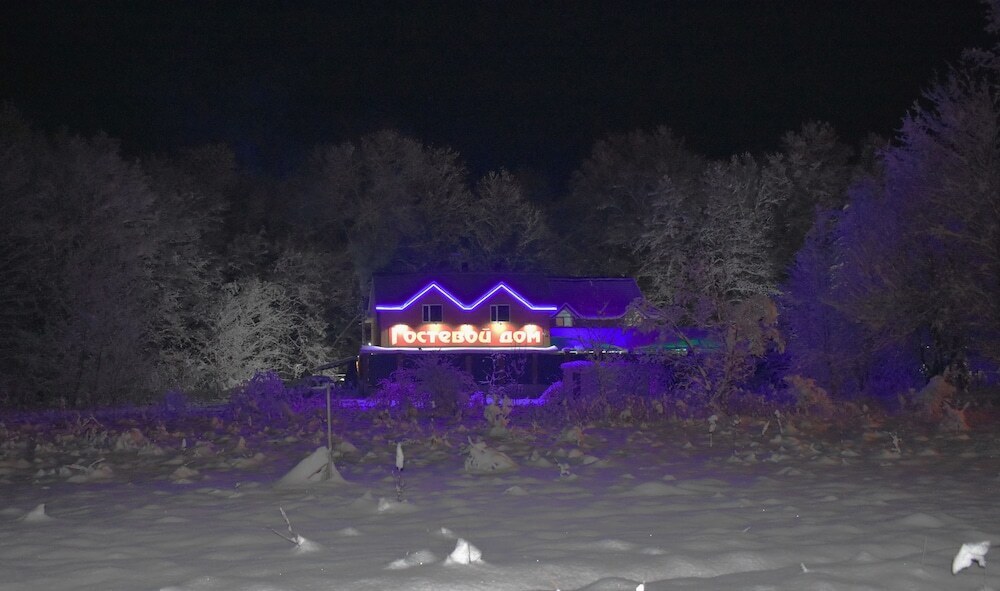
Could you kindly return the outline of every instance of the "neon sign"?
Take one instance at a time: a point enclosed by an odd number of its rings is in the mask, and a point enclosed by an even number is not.
[[[543,346],[543,333],[537,325],[527,325],[517,328],[510,327],[504,323],[497,323],[485,328],[466,325],[454,329],[446,325],[423,325],[415,329],[407,325],[399,324],[392,326],[389,331],[389,345],[393,347],[506,347]]]
[[[379,311],[401,311],[407,309],[429,291],[436,290],[464,311],[470,311],[476,309],[497,292],[503,290],[522,304],[527,308],[534,311],[556,311],[556,306],[548,305],[539,305],[533,304],[508,286],[504,282],[500,282],[471,304],[466,304],[460,301],[436,282],[431,282],[402,304],[398,305],[376,305],[375,309]]]

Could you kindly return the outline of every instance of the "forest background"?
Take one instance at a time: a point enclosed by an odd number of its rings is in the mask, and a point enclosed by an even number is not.
[[[776,152],[711,159],[695,152],[671,129],[660,127],[600,138],[558,194],[527,172],[498,169],[475,178],[456,151],[389,129],[333,145],[317,145],[295,171],[278,179],[240,167],[230,146],[216,144],[125,159],[115,138],[39,132],[10,104],[0,110],[0,378],[0,406],[83,406],[145,402],[172,390],[215,396],[268,369],[293,380],[326,361],[358,353],[370,277],[375,272],[496,271],[636,277],[650,305],[636,309],[635,322],[672,331],[695,328],[710,332],[722,350],[699,362],[699,379],[685,383],[716,403],[742,391],[766,396],[807,379],[836,399],[894,399],[941,375],[960,389],[995,383],[1000,343],[1000,63],[997,48],[972,52],[918,97],[894,138],[870,136],[858,145],[845,145],[831,124],[812,120],[784,134]],[[1000,26],[1000,14],[994,8],[988,29],[995,34]]]

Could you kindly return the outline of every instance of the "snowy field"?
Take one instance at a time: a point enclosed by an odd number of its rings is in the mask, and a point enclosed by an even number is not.
[[[224,418],[179,424],[76,418],[60,426],[11,416],[0,430],[0,590],[188,590],[192,591],[367,590],[725,590],[1000,589],[1000,567],[974,565],[952,575],[952,562],[963,543],[1000,540],[1000,437],[986,428],[951,434],[874,423],[836,432],[765,420],[676,421],[584,428],[548,427],[515,415],[510,435],[490,438],[483,420],[449,428],[422,421],[377,420],[357,411],[340,410],[333,424],[336,464],[345,482],[310,482],[309,456],[327,440],[321,411],[276,430],[226,422]],[[401,503],[393,467],[403,459]],[[484,440],[480,456],[470,456],[469,441]],[[506,470],[489,468],[510,458],[517,465]]]

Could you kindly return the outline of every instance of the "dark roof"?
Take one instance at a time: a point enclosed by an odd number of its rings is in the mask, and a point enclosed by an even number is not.
[[[587,278],[563,277],[549,277],[540,274],[524,273],[446,273],[422,274],[378,274],[373,276],[371,306],[403,304],[432,281],[437,283],[461,302],[470,304],[501,282],[530,302],[535,305],[554,305],[558,311],[566,306],[575,317],[594,319],[620,317],[625,314],[630,303],[642,296],[634,279],[593,277]]]
[[[602,318],[616,318],[624,315],[633,301],[643,297],[634,279],[628,278],[548,278],[549,289],[554,302],[560,307],[567,307],[576,317],[593,319]]]

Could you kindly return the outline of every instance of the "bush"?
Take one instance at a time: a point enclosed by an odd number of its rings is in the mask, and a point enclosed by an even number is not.
[[[376,394],[377,399],[385,405],[405,410],[414,407],[428,409],[447,416],[455,416],[467,404],[471,395],[476,389],[476,385],[471,375],[453,364],[447,357],[436,355],[418,355],[406,361],[406,365],[394,371],[389,380],[382,381]]]
[[[303,401],[300,393],[294,389],[286,389],[282,379],[274,372],[258,372],[251,379],[234,389],[229,400],[229,410],[235,418],[247,416],[268,419],[291,416],[298,409],[302,406]]]
[[[826,390],[817,384],[815,380],[798,375],[792,375],[784,377],[796,400],[796,409],[802,413],[819,418],[831,418],[835,413],[834,406]]]

